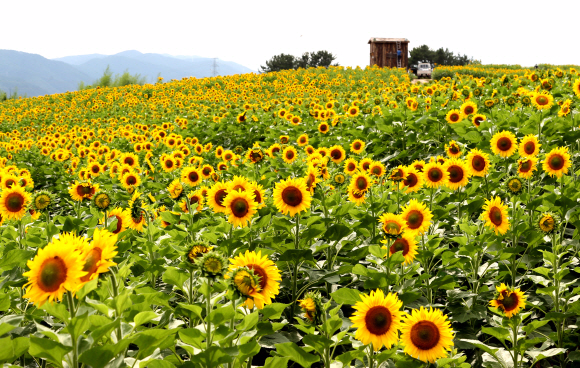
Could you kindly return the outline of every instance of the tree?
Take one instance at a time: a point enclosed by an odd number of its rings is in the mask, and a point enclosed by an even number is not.
[[[432,64],[443,65],[464,65],[468,64],[470,59],[465,55],[462,56],[460,55],[455,56],[453,52],[451,52],[447,49],[440,48],[436,50],[432,50],[426,45],[422,45],[412,49],[410,52],[409,64],[413,65],[417,64],[421,62],[428,62]]]
[[[288,54],[282,54],[273,56],[270,60],[266,61],[266,67],[260,66],[262,73],[291,69],[305,68],[322,66],[328,68],[336,58],[333,54],[324,50],[315,52],[303,53],[299,58]],[[338,65],[337,63],[332,65]]]

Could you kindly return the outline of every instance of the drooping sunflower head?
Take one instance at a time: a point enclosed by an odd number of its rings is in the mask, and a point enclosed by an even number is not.
[[[184,258],[188,263],[193,265],[202,255],[207,253],[211,251],[213,247],[208,244],[208,243],[200,241],[196,241],[191,244],[188,248]]]
[[[167,190],[169,194],[172,199],[177,201],[181,196],[182,195],[184,190],[184,186],[183,185],[179,179],[175,179],[168,185]]]
[[[568,170],[571,166],[570,155],[568,152],[568,147],[558,147],[551,150],[546,156],[543,162],[543,167],[544,171],[548,173],[551,177],[555,176],[560,179],[563,175],[568,173]]]
[[[536,228],[540,231],[545,234],[550,234],[559,230],[562,224],[560,216],[558,214],[550,212],[543,212],[537,219],[536,224]]]
[[[438,359],[447,356],[447,351],[452,350],[454,334],[447,316],[437,309],[427,309],[422,307],[418,310],[416,309],[412,310],[411,314],[407,314],[401,328],[401,340],[404,346],[404,352],[417,359],[427,362],[433,363]]]
[[[506,131],[502,131],[495,134],[492,138],[490,143],[492,152],[499,155],[504,158],[510,157],[514,153],[515,153],[518,147],[516,138],[514,134]]]
[[[108,210],[111,204],[111,198],[107,193],[103,192],[100,192],[94,196],[92,202],[94,206],[98,209],[102,211],[104,211]]]
[[[196,260],[196,264],[201,273],[201,276],[214,279],[223,276],[227,269],[227,265],[226,260],[220,252],[214,251],[210,251],[202,255]]]
[[[2,216],[2,221],[7,220],[21,220],[26,214],[31,201],[30,194],[25,191],[22,187],[16,184],[9,188],[1,191],[0,198],[0,213]]]
[[[522,180],[518,177],[516,176],[512,176],[507,179],[505,183],[506,188],[508,192],[514,195],[520,194],[522,192],[523,186]]]
[[[518,288],[514,289],[508,287],[503,283],[498,287],[496,289],[496,298],[490,301],[490,306],[497,308],[504,313],[507,318],[511,318],[518,313],[525,307],[526,297],[522,291]]]
[[[402,314],[400,310],[402,303],[395,294],[390,293],[385,295],[382,290],[378,289],[367,295],[363,293],[360,297],[361,301],[357,302],[354,307],[355,313],[349,318],[353,323],[353,327],[358,328],[354,337],[366,345],[372,343],[373,349],[378,352],[384,345],[388,349],[398,341],[398,332],[401,327],[401,322]]]
[[[395,239],[405,231],[408,227],[406,222],[402,215],[398,215],[391,213],[385,213],[380,216],[378,221],[381,225],[383,231],[387,237]]]
[[[304,294],[304,298],[298,301],[300,307],[304,313],[304,317],[312,324],[317,325],[321,323],[321,317],[323,312],[322,298],[320,292],[314,291],[309,291]]]
[[[44,190],[39,191],[33,195],[32,200],[33,207],[38,211],[42,211],[50,209],[54,205],[55,201],[55,195],[48,191]]]

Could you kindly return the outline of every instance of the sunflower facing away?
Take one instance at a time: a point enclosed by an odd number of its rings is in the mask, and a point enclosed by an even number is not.
[[[570,159],[570,155],[568,153],[568,147],[559,147],[551,150],[546,156],[543,162],[543,170],[548,173],[551,177],[556,176],[557,178],[561,178],[563,174],[567,174],[569,169],[571,165]]]
[[[514,134],[510,132],[504,131],[500,131],[502,132],[495,133],[490,141],[491,149],[493,153],[499,155],[504,158],[510,157],[511,155],[515,153],[518,147],[516,138]]]
[[[385,235],[389,237],[394,238],[398,237],[403,231],[407,229],[407,224],[405,220],[402,215],[398,215],[391,213],[385,213],[380,216],[378,221],[382,224],[382,229],[385,233]]]
[[[30,194],[26,192],[23,188],[16,184],[11,187],[11,188],[2,190],[0,197],[0,213],[2,216],[2,220],[18,220],[22,218],[26,215],[28,207],[31,202]]]
[[[431,225],[431,221],[433,216],[431,212],[424,203],[420,203],[417,199],[412,199],[407,206],[403,207],[401,214],[401,216],[406,222],[406,226],[405,232],[415,237],[421,235],[427,231]]]
[[[434,363],[437,359],[447,356],[446,350],[452,350],[454,334],[446,315],[442,314],[441,310],[421,307],[419,310],[415,309],[410,314],[406,315],[401,328],[401,340],[404,346],[404,352],[424,362]]]
[[[363,294],[360,296],[361,300],[355,304],[354,309],[356,310],[350,319],[353,323],[353,327],[358,328],[354,337],[366,345],[371,344],[375,351],[379,350],[384,346],[389,350],[398,340],[398,331],[402,326],[401,322],[402,314],[400,310],[402,303],[395,294],[390,293],[385,296],[382,290],[378,289],[370,292],[370,295]]]
[[[507,213],[508,206],[503,204],[503,203],[499,197],[494,197],[490,200],[486,199],[483,207],[484,211],[482,214],[482,219],[485,220],[485,225],[489,227],[494,230],[495,234],[501,233],[503,236],[509,228],[508,211]]]
[[[252,216],[256,213],[258,204],[255,201],[255,196],[253,192],[248,192],[239,190],[237,191],[228,191],[228,193],[224,199],[223,204],[226,209],[225,214],[229,216],[228,221],[235,227],[245,227],[252,220]]]
[[[504,313],[507,318],[510,318],[517,314],[521,310],[525,307],[526,297],[522,291],[518,288],[513,290],[502,283],[496,290],[496,298],[490,301],[490,306],[497,308]]]
[[[88,244],[86,238],[64,233],[43,248],[39,249],[37,254],[32,261],[28,261],[27,265],[30,270],[22,275],[27,277],[28,281],[24,286],[26,290],[25,298],[27,298],[37,306],[41,306],[46,302],[61,301],[65,291],[76,292],[82,285],[81,278],[87,274],[83,269],[84,265],[79,249],[85,248],[83,247]]]
[[[255,275],[259,277],[259,285],[260,289],[258,293],[260,294],[262,298],[250,299],[249,297],[244,304],[247,308],[251,309],[255,306],[259,309],[263,309],[265,305],[271,304],[274,297],[279,294],[279,283],[281,280],[281,275],[279,270],[275,264],[266,255],[262,256],[260,250],[259,253],[247,251],[243,255],[241,254],[230,260],[229,270],[233,271],[240,267],[246,267],[252,270]]]
[[[305,180],[302,178],[289,178],[280,182],[276,183],[273,193],[274,203],[278,210],[285,215],[289,215],[292,217],[299,213],[308,209],[311,203],[311,195],[307,188]]]

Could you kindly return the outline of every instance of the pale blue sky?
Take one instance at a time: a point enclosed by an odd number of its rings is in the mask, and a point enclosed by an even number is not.
[[[65,1],[48,1],[11,1],[2,3],[0,49],[9,49],[39,54],[48,58],[94,53],[111,54],[131,49],[147,52],[214,57],[237,62],[255,70],[274,54],[285,53],[297,55],[307,51],[327,50],[337,55],[340,65],[369,65],[369,37],[400,37],[410,39],[410,48],[426,44],[433,48],[445,47],[488,63],[518,63],[524,66],[531,66],[537,63],[580,64],[579,29],[580,0],[526,1],[498,0],[478,1],[302,1],[126,1]]]

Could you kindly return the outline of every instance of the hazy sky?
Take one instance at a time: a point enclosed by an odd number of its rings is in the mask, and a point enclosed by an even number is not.
[[[433,49],[441,47],[479,59],[484,63],[504,63],[531,66],[537,63],[566,64],[580,64],[580,0],[524,1],[500,0],[476,1],[319,1],[315,0],[271,1],[128,1],[124,0],[74,1],[3,1],[0,22],[2,29],[0,48],[39,54],[48,58],[95,53],[112,54],[127,50],[178,55],[196,55],[234,61],[255,70],[272,56],[281,53],[299,55],[307,51],[327,50],[335,54],[340,65],[364,66],[369,64],[369,37],[398,37],[410,39],[410,48],[426,44]]]

